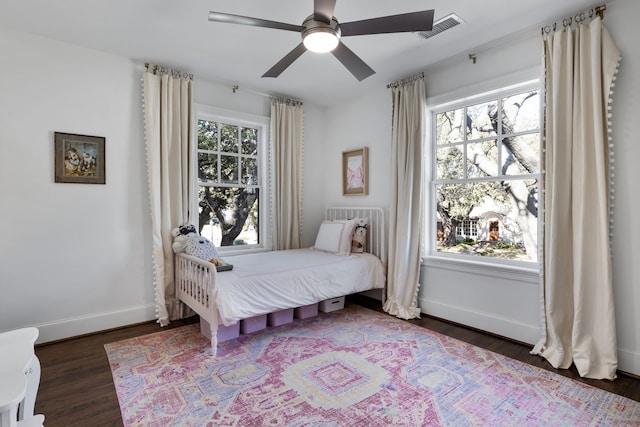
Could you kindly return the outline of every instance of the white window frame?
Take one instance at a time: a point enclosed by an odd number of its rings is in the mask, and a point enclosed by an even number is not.
[[[474,238],[474,239],[478,237],[478,219],[464,219],[461,225],[456,232],[456,235],[463,238]],[[469,230],[469,234],[466,233],[466,230]]]
[[[197,175],[198,162],[197,158],[198,152],[197,130],[199,120],[204,120],[242,127],[258,129],[258,157],[259,181],[255,187],[260,189],[259,210],[259,243],[255,245],[217,246],[218,253],[222,256],[268,251],[272,249],[272,213],[270,163],[270,117],[233,111],[207,105],[195,103],[194,132],[194,146],[192,152],[193,175],[191,194],[191,204],[196,222],[198,217],[198,191],[200,184]]]
[[[495,275],[497,271],[502,271],[509,276],[519,271],[529,277],[535,277],[539,274],[541,265],[541,249],[543,245],[543,238],[542,227],[543,222],[542,171],[537,174],[517,175],[519,179],[527,179],[534,178],[538,180],[539,192],[537,225],[538,229],[537,243],[538,249],[538,262],[530,262],[441,252],[437,252],[437,218],[435,206],[433,206],[435,195],[435,182],[436,160],[434,144],[435,138],[435,124],[433,118],[437,113],[501,98],[530,90],[538,90],[540,94],[540,139],[542,156],[543,96],[543,87],[540,79],[532,76],[533,72],[528,71],[518,75],[521,81],[510,79],[496,79],[486,84],[458,89],[454,93],[446,94],[433,98],[427,99],[427,118],[429,138],[426,142],[425,179],[427,192],[425,206],[426,211],[424,228],[427,236],[424,241],[422,264],[426,266],[436,266],[450,265],[456,270],[477,274],[484,268],[494,272],[489,274]]]

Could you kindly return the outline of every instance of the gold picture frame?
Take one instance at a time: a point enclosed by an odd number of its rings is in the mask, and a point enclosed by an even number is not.
[[[63,183],[105,184],[105,138],[103,137],[55,132],[54,137],[55,151],[55,183]]]
[[[368,148],[364,147],[355,150],[345,151],[342,153],[343,185],[343,195],[368,195]]]

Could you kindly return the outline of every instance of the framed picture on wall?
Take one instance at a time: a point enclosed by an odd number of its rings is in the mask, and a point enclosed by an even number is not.
[[[368,147],[364,147],[359,149],[342,152],[343,180],[343,195],[368,195]]]
[[[55,132],[54,142],[55,146],[55,182],[65,183],[105,184],[105,137],[74,134]]]

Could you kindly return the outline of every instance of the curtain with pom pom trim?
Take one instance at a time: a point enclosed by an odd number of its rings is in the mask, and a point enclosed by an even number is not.
[[[153,72],[143,72],[143,96],[149,196],[151,220],[151,235],[154,281],[156,293],[156,317],[161,326],[167,326],[170,321],[184,316],[186,308],[175,296],[174,281],[174,257],[171,232],[173,228],[190,222],[189,206],[192,171],[190,153],[195,132],[193,132],[194,114],[192,76],[178,71],[155,66]]]
[[[420,310],[417,304],[421,258],[421,250],[424,218],[423,151],[426,133],[426,90],[423,77],[408,79],[392,86],[392,107],[391,190],[389,220],[389,250],[387,275],[386,299],[383,306],[384,310],[390,314],[405,319],[420,318]]]
[[[544,357],[556,368],[567,369],[574,363],[581,377],[600,379],[616,379],[617,357],[610,237],[610,161],[611,149],[608,104],[620,57],[619,52],[599,17],[589,23],[561,30],[544,37],[545,95],[544,156],[544,241],[542,301],[543,307],[543,337],[531,351]]]

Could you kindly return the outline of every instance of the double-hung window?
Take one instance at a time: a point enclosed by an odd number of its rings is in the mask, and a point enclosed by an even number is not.
[[[538,203],[540,179],[540,92],[538,84],[492,92],[488,95],[475,97],[432,109],[433,136],[432,153],[431,207],[432,253],[457,257],[483,257],[497,259],[536,262],[538,250]]]
[[[268,188],[268,118],[225,111],[203,106],[197,106],[197,208],[200,234],[212,241],[222,253],[232,250],[268,249],[270,236]]]

